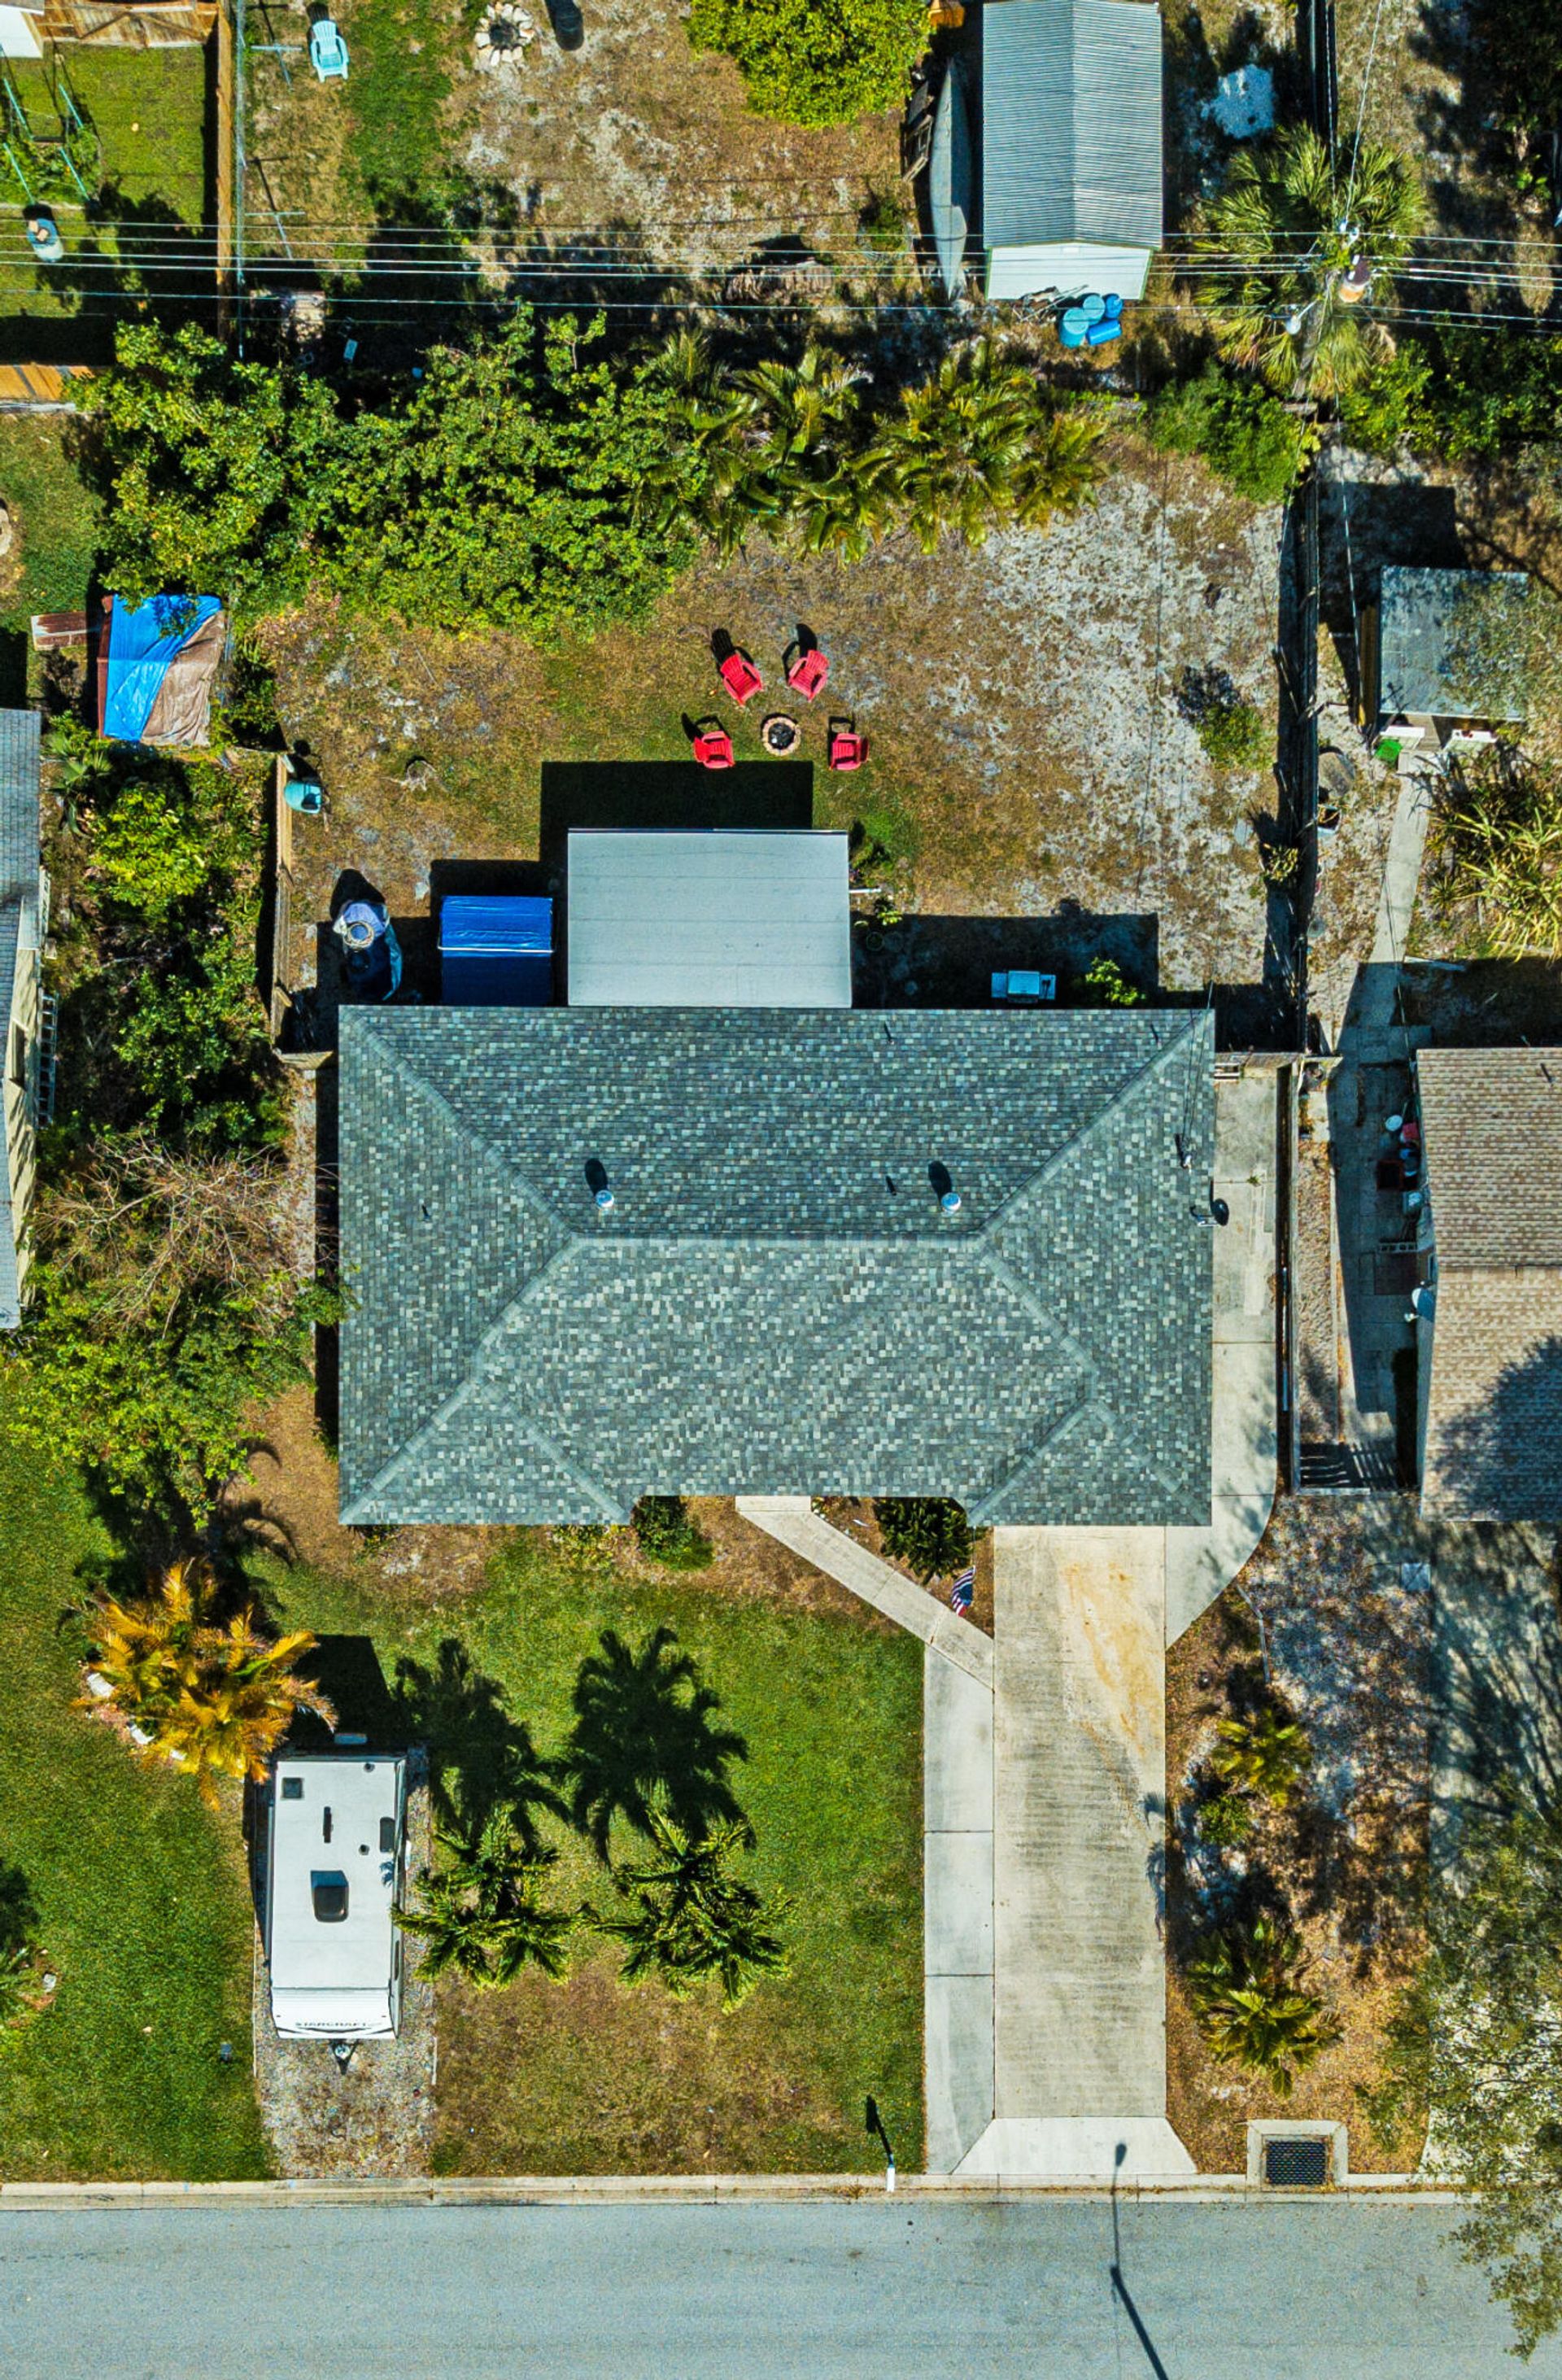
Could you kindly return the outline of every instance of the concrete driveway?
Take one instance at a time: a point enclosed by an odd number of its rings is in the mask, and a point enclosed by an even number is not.
[[[1008,1528],[995,1532],[993,2122],[959,2165],[960,2173],[1109,2178],[1120,2163],[1125,2176],[1193,2172],[1193,2165],[1167,2121],[1162,1892],[1164,1845],[1166,1532],[1155,1529],[1113,1531]]]

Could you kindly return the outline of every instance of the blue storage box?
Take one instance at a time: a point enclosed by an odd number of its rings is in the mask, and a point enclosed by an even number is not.
[[[553,1000],[552,900],[544,896],[452,895],[443,899],[440,918],[440,944],[442,999],[447,1005],[549,1006]]]

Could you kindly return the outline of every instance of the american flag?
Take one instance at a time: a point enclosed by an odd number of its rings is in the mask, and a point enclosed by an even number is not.
[[[973,1565],[962,1571],[953,1580],[949,1599],[955,1612],[963,1614],[970,1610],[973,1600],[975,1572]]]

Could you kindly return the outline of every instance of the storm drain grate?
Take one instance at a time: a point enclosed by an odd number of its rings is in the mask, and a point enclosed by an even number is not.
[[[1323,2188],[1329,2180],[1330,2143],[1326,2137],[1310,2137],[1270,2139],[1264,2143],[1264,2176],[1269,2186]]]

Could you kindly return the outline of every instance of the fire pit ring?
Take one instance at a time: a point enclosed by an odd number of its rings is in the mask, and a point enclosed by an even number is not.
[[[785,713],[774,713],[766,718],[761,726],[761,741],[767,752],[775,757],[784,757],[797,750],[802,739],[797,721]]]

